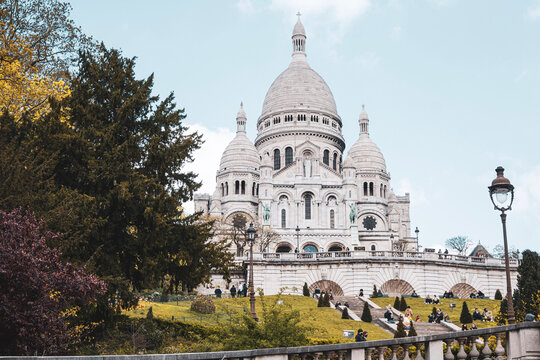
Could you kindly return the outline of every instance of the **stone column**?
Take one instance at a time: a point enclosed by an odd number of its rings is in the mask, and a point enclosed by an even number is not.
[[[351,353],[350,360],[366,360],[365,351],[364,349],[351,349]]]
[[[443,342],[440,340],[436,340],[438,341],[434,341],[426,342],[425,347],[425,360],[440,360],[444,358],[443,351]]]

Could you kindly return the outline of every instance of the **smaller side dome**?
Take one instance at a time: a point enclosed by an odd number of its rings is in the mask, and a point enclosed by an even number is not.
[[[354,167],[358,170],[377,171],[377,172],[381,171],[386,173],[386,165],[383,154],[376,144],[370,139],[368,126],[369,124],[369,119],[364,107],[362,104],[362,110],[359,118],[360,134],[359,138],[351,148],[347,156],[354,163]]]
[[[260,157],[255,147],[246,134],[245,128],[247,120],[245,112],[243,109],[243,104],[241,103],[240,108],[237,114],[237,132],[235,137],[227,146],[222,155],[220,165],[220,171],[235,169],[236,170],[258,170],[260,166]]]

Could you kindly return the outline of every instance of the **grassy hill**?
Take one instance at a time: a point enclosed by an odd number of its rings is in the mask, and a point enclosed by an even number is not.
[[[341,314],[336,310],[329,308],[318,308],[316,300],[309,297],[292,295],[282,295],[283,304],[289,304],[296,310],[300,312],[302,320],[301,324],[313,329],[310,336],[314,341],[345,342],[355,341],[351,339],[343,338],[343,330],[356,330],[360,328],[369,332],[369,340],[378,340],[392,338],[391,334],[372,324],[350,320],[341,319]],[[214,326],[227,323],[233,319],[231,315],[237,312],[249,311],[249,298],[229,298],[225,299],[215,299],[216,314],[204,315],[190,310],[191,301],[170,302],[166,303],[142,302],[137,309],[124,313],[131,317],[145,317],[151,305],[154,317],[171,321],[174,315],[174,321],[198,324],[205,326]],[[256,313],[262,317],[262,310],[260,297],[256,296]],[[277,300],[275,296],[264,296],[265,301],[272,302]]]

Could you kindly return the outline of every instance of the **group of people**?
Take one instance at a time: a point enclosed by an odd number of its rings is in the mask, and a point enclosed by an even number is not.
[[[312,295],[312,297],[321,296],[325,295],[326,293],[323,289],[321,292],[321,289],[317,286],[316,286],[314,291]],[[334,300],[333,291],[331,288],[329,291],[328,289],[329,300],[332,301]]]
[[[358,342],[360,342],[367,341],[368,333],[367,331],[364,331],[360,328],[357,333],[355,337],[355,341]]]
[[[463,324],[462,327],[462,331],[470,330],[474,330],[478,329],[475,323],[474,322],[472,323],[470,328],[467,328],[467,324]]]
[[[440,308],[437,308],[436,311],[431,313],[428,317],[428,322],[431,323],[441,323],[442,321],[447,322],[451,322],[448,313],[443,313]]]
[[[452,291],[450,289],[449,291],[445,291],[442,297],[443,298],[448,298],[450,299],[455,297]]]
[[[482,299],[486,297],[485,296],[483,292],[479,290],[476,294],[473,291],[470,295],[470,298],[475,299],[473,298],[478,298]]]
[[[430,295],[426,295],[426,297],[424,303],[425,304],[439,304],[440,302],[440,300],[438,296],[436,295],[433,296],[433,299]]]
[[[232,286],[229,291],[230,291],[230,295],[232,298],[239,297],[245,297],[247,296],[248,288],[246,284],[244,283],[238,290],[235,285]],[[215,289],[214,293],[216,297],[217,298],[221,298],[223,293],[219,286]]]
[[[474,312],[472,313],[472,317],[473,321],[487,321],[491,322],[494,320],[491,311],[487,310],[485,307],[482,313],[478,308],[475,308]]]

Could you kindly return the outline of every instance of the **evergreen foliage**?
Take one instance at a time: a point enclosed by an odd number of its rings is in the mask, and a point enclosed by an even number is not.
[[[378,293],[376,285],[373,285],[373,291],[372,296],[373,298],[377,298],[378,297]]]
[[[472,316],[468,308],[466,301],[464,301],[462,307],[462,309],[460,317],[460,322],[463,324],[467,324],[472,323]]]
[[[494,320],[497,324],[498,325],[502,326],[507,324],[507,321],[508,301],[506,296],[501,302],[498,314],[495,316]]]
[[[257,324],[250,314],[244,313],[238,315],[225,330],[224,335],[225,350],[250,349],[277,347],[285,347],[306,345],[309,341],[307,337],[308,333],[311,329],[301,325],[300,326],[301,318],[299,311],[293,310],[291,306],[286,304],[278,305],[279,301],[273,301],[270,306],[264,301],[264,296],[260,296],[260,301],[262,305],[262,312],[261,321]]]
[[[400,305],[399,310],[401,311],[405,311],[407,308],[407,304],[405,298],[402,296],[400,300]]]
[[[514,302],[513,302],[516,320],[523,321],[527,312],[538,316],[540,312],[536,302],[536,296],[538,291],[540,291],[540,258],[537,252],[526,250],[522,254],[522,259],[518,267],[517,286],[513,298]]]
[[[394,338],[400,338],[407,337],[407,333],[406,333],[404,325],[402,321],[400,320],[397,324],[397,330],[394,335]]]
[[[303,295],[309,297],[310,297],[310,294],[308,286],[306,282],[305,281],[303,288]]]
[[[151,306],[148,310],[147,315],[146,313],[146,318],[151,320],[152,319],[154,318],[153,313],[153,309]]]
[[[499,289],[497,289],[495,293],[494,299],[497,300],[502,300],[503,298],[501,293]]]
[[[320,293],[322,294],[319,294],[318,299],[317,307],[324,307],[324,294]]]
[[[372,322],[372,317],[369,306],[367,302],[364,303],[363,311],[361,316],[361,320],[365,322]]]
[[[397,296],[396,295],[393,307],[398,310],[402,309],[401,308],[401,305],[400,298]]]
[[[348,309],[347,307],[343,307],[345,308],[343,309],[341,318],[344,319],[349,319]]]
[[[330,307],[330,297],[328,292],[325,292],[323,302],[323,307]]]
[[[416,330],[415,330],[413,322],[410,323],[410,328],[408,332],[408,336],[411,337],[413,337],[418,336]]]

